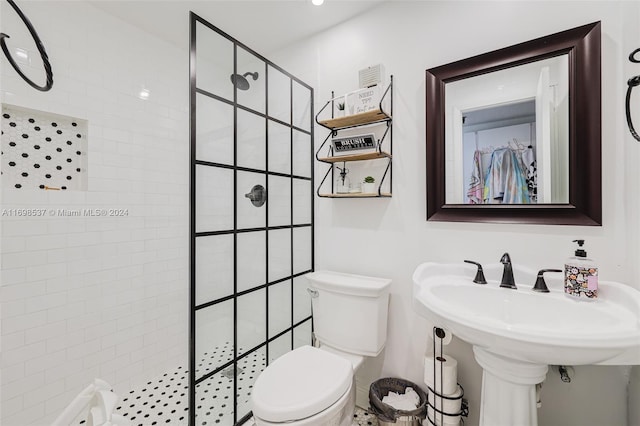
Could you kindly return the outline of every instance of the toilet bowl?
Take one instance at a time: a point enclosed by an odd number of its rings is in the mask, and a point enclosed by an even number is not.
[[[312,299],[315,334],[320,347],[302,346],[278,358],[263,371],[254,384],[251,397],[254,421],[257,426],[352,426],[355,407],[355,373],[366,356],[377,356],[382,350],[386,341],[387,320],[390,280],[335,272],[321,271],[306,275],[310,285],[309,289]]]
[[[355,405],[355,385],[353,365],[349,360],[322,349],[307,346],[303,346],[280,357],[259,376],[254,386],[252,394],[254,421],[257,426],[285,425],[292,426],[348,426],[352,424]]]

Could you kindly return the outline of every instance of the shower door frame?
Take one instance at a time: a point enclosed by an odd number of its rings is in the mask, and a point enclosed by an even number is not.
[[[269,364],[268,344],[289,332],[291,336],[291,349],[294,349],[294,328],[309,321],[313,330],[312,316],[308,316],[294,323],[294,279],[314,270],[315,260],[314,163],[314,92],[313,88],[237,40],[194,13],[190,12],[189,78],[190,84],[189,106],[190,140],[190,174],[189,257],[190,280],[189,313],[189,425],[196,426],[196,385],[231,366],[237,371],[238,361],[265,347],[265,364]],[[196,87],[196,28],[199,23],[233,43],[234,57],[234,73],[237,73],[237,48],[242,48],[264,62],[266,71],[270,66],[290,78],[290,124],[284,123],[268,115],[268,74],[265,86],[265,112],[261,113],[238,103],[237,88],[234,88],[233,102]],[[281,124],[285,124],[290,128],[291,164],[291,173],[287,174],[268,171],[268,160],[264,171],[237,166],[237,142],[238,109],[245,110]],[[269,226],[268,217],[264,227],[248,229],[237,229],[237,174],[238,170],[264,174],[265,179],[269,176],[277,176],[289,178],[291,187],[290,200],[291,220],[289,225]],[[268,234],[265,259],[267,272],[265,279],[266,283],[238,293],[237,278],[238,264],[237,235],[243,232],[263,230],[291,229],[291,275],[270,282],[268,278],[268,261],[269,257]],[[234,230],[203,232],[196,232],[196,165],[220,167],[233,170],[234,202]],[[222,235],[231,233],[234,239],[233,258],[234,267],[233,280],[233,294],[198,305],[196,298],[196,239],[200,236]],[[196,312],[201,309],[233,299],[233,326],[234,352],[232,361],[227,362],[199,378],[196,377]],[[234,162],[233,166],[213,163],[196,159],[196,103],[197,93],[234,106],[233,130]],[[237,314],[237,300],[240,295],[266,288],[266,336],[262,343],[238,356],[237,339],[238,333]],[[288,328],[269,338],[268,320],[269,316],[269,287],[287,280],[291,280],[291,322]],[[311,223],[293,225],[294,196],[293,185],[294,179],[310,181],[310,215]],[[294,129],[310,136],[310,177],[293,175],[293,157]],[[310,227],[311,233],[311,243],[310,252],[311,268],[294,274],[294,228]],[[293,125],[294,108],[294,98],[293,89],[294,81],[310,91],[309,131]],[[238,379],[234,375],[233,404],[233,425],[241,425],[251,417],[252,411],[238,419],[237,406]],[[269,137],[265,127],[265,148],[269,143]]]

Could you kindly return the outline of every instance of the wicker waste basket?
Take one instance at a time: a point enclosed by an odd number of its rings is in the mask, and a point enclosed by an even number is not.
[[[382,378],[372,383],[369,392],[370,411],[377,416],[379,426],[420,426],[426,417],[427,403],[427,394],[417,385],[409,381],[397,378]],[[413,410],[399,410],[381,401],[390,392],[395,392],[403,395],[409,386],[418,394],[420,401],[419,406]]]

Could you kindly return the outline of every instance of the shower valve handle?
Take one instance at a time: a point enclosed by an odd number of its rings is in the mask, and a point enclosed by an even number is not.
[[[316,298],[319,297],[319,292],[316,290],[309,288],[307,288],[307,292],[309,293],[312,298]]]
[[[261,185],[255,185],[250,192],[245,194],[245,198],[247,198],[251,201],[253,205],[257,207],[261,207],[266,201],[266,189]]]

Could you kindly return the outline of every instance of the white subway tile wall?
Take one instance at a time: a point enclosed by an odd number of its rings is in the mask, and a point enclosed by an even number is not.
[[[266,79],[265,72],[265,62],[243,48],[239,47],[237,51],[237,70],[238,74],[244,76],[249,84],[250,90],[238,90],[237,95],[238,103],[261,113],[265,113],[266,101],[265,83]],[[273,96],[270,92],[269,96]],[[263,168],[262,164],[259,168]],[[261,132],[264,136],[264,131]]]
[[[266,119],[256,114],[238,108],[237,113],[237,165],[241,167],[246,167],[264,171],[266,164],[265,145],[266,123]],[[243,93],[241,90],[237,93]]]
[[[269,120],[268,125],[268,136],[269,140],[268,147],[268,168],[270,171],[287,174],[291,174],[291,143],[290,128],[283,125],[272,120]]]
[[[291,216],[291,185],[292,179],[287,177],[275,176],[272,175],[268,177],[268,201],[267,206],[269,214],[269,226],[277,226],[290,225],[292,221]],[[308,190],[307,193],[307,200],[310,206],[308,195]],[[311,223],[309,221],[305,223]]]
[[[286,280],[268,288],[268,325],[269,323],[268,337],[271,338],[284,331],[291,326],[291,312],[292,308],[291,291],[292,280]]]
[[[238,347],[237,354],[240,356],[260,344],[265,340],[266,330],[266,312],[267,306],[266,289],[261,289],[256,291],[246,294],[237,297],[237,341]]]
[[[287,124],[292,124],[291,119],[291,79],[280,71],[270,65],[267,67],[268,77],[268,106],[269,116],[273,117]]]
[[[21,2],[21,6],[40,34],[53,65],[54,85],[50,93],[37,92],[27,84],[2,60],[1,101],[6,104],[87,120],[89,139],[87,149],[79,149],[86,162],[86,191],[46,191],[36,188],[2,189],[2,271],[1,275],[2,361],[1,424],[5,426],[49,425],[74,396],[96,377],[106,379],[121,395],[161,373],[187,364],[188,310],[188,66],[186,48],[172,46],[106,14],[85,2]],[[25,48],[34,60],[24,70],[38,82],[43,76],[37,52],[19,19],[6,2],[2,4],[2,31],[10,34],[13,45]],[[145,89],[149,96],[145,101],[138,96]],[[202,132],[218,131],[213,127]]]
[[[199,378],[214,370],[229,361],[233,360],[233,329],[234,305],[232,300],[221,302],[215,310],[211,309],[201,309],[196,312],[196,340],[195,347],[197,360],[205,359],[215,348],[229,346],[227,351],[228,357],[219,358],[217,362],[209,362],[196,365],[196,377]]]
[[[292,173],[295,175],[305,177],[311,177],[311,167],[312,145],[311,136],[297,130],[293,130],[293,156]]]
[[[262,260],[266,258],[266,245],[267,231],[254,231],[256,232],[239,233],[237,236],[237,261],[238,265],[236,277],[237,281],[237,291],[241,292],[258,286],[264,284],[264,279],[266,272],[266,263]]]
[[[230,105],[215,99],[210,98],[201,94],[196,94],[196,109],[198,117],[207,117],[207,119],[200,119],[196,120],[196,138],[199,142],[196,146],[196,157],[200,160],[229,165],[232,165],[234,156],[233,149],[234,132],[233,123],[233,107]]]

